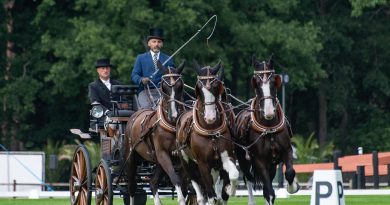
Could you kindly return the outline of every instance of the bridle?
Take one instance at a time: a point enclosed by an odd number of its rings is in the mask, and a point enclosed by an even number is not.
[[[167,86],[171,88],[176,85],[177,82],[182,81],[182,76],[181,74],[171,73],[171,69],[172,68],[168,67],[169,73],[162,76],[162,80]],[[169,95],[169,100],[167,101],[168,103],[176,100],[170,96]],[[179,77],[175,80],[174,81],[174,77]],[[167,79],[169,78],[169,83]]]
[[[214,75],[210,75],[210,66],[208,66],[206,67],[207,71],[207,75],[205,76],[197,76],[197,84],[199,83],[200,85],[208,90],[212,89],[211,88],[211,85],[215,82],[213,81],[220,80]],[[216,101],[212,102],[202,102],[203,105],[215,105],[216,103]],[[206,85],[201,81],[203,80],[207,80],[206,83]]]
[[[262,82],[263,84],[269,82],[271,78],[275,73],[275,70],[267,70],[267,68],[264,61],[263,62],[264,67],[262,68],[265,70],[259,70],[261,71],[256,70],[254,71],[254,75],[259,78]],[[279,102],[276,96],[275,97],[270,95],[271,96],[263,96],[261,97],[257,96],[257,92],[256,94],[256,98],[260,101],[259,102],[263,101],[267,99],[269,99],[274,100],[272,101],[277,103],[274,103],[274,106],[277,106]],[[265,78],[262,76],[266,74],[269,74],[267,78]],[[260,109],[261,111],[261,108]]]

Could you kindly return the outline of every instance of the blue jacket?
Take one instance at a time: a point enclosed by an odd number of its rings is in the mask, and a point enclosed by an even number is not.
[[[141,79],[144,77],[152,77],[151,79],[153,83],[159,87],[159,84],[161,81],[162,74],[159,70],[153,77],[152,75],[155,71],[152,56],[149,50],[147,52],[138,55],[135,62],[132,72],[131,77],[132,81],[137,85],[139,85],[138,92],[138,93],[142,91],[144,87],[142,84]],[[160,51],[159,60],[161,63],[165,62],[169,57],[169,56],[161,52]],[[174,67],[174,63],[172,58],[164,65]],[[149,87],[154,87],[152,83],[149,83]]]

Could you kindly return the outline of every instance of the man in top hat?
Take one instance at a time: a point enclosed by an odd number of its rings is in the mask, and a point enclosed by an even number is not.
[[[170,57],[162,52],[164,37],[163,36],[163,30],[159,28],[150,28],[150,34],[147,38],[147,44],[150,49],[146,52],[137,56],[132,72],[131,76],[132,82],[139,86],[138,93],[138,100],[141,108],[151,108],[156,102],[160,96],[157,90],[160,85],[159,84],[161,80],[162,74],[157,67],[157,61],[163,63]],[[174,65],[173,59],[171,59],[163,66],[169,66],[173,67]],[[149,91],[144,89],[149,86]],[[150,99],[150,95],[151,95],[153,99]]]
[[[112,65],[110,62],[110,59],[106,58],[102,58],[97,60],[95,65],[99,78],[93,82],[89,84],[89,91],[88,95],[91,103],[97,102],[101,104],[104,108],[108,109],[112,109],[111,99],[110,97],[111,85],[117,85],[121,84],[120,82],[116,80],[110,79],[110,73]]]

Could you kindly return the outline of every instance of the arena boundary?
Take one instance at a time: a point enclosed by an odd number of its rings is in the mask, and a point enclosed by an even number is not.
[[[69,191],[41,191],[39,192],[34,190],[29,192],[0,192],[0,198],[28,198],[32,199],[45,198],[64,198],[69,197]],[[390,189],[355,189],[353,190],[344,190],[344,195],[390,195]],[[294,194],[288,194],[285,189],[275,189],[277,199],[278,198],[287,198],[294,195],[301,196],[309,196],[312,194],[312,190],[301,190]],[[240,197],[244,197],[248,196],[247,190],[236,190],[236,196]],[[262,196],[262,190],[257,190],[253,192],[255,196]],[[166,197],[171,197],[170,195],[166,195]],[[94,198],[94,191],[92,195]]]

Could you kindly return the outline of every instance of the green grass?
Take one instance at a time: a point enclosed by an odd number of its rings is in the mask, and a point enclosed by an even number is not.
[[[66,199],[0,199],[0,204],[3,205],[69,205],[71,200],[64,198]],[[390,195],[377,195],[375,196],[345,196],[346,204],[349,205],[390,205]],[[278,205],[310,205],[310,196],[292,196],[287,199],[276,199],[275,204]],[[247,197],[234,197],[229,200],[229,204],[240,205],[247,205]],[[169,198],[163,198],[162,201],[164,205],[172,205],[177,204],[176,199],[172,200]],[[123,205],[122,199],[118,198],[114,198],[114,205]],[[256,201],[258,205],[264,204],[263,197],[256,197]],[[149,198],[147,205],[153,205],[153,200]],[[93,199],[91,204],[95,204],[94,203]]]

